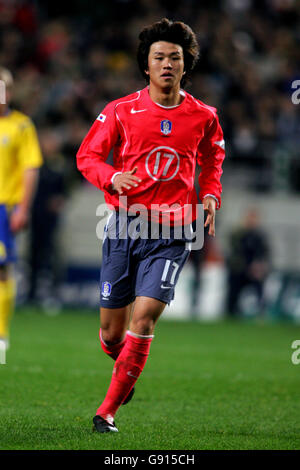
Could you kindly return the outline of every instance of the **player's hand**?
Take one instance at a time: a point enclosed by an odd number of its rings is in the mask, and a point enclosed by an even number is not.
[[[12,233],[16,233],[20,231],[27,226],[29,219],[29,215],[28,211],[19,206],[11,213],[10,218],[10,226]]]
[[[204,226],[206,228],[209,224],[209,229],[208,234],[212,236],[215,236],[215,219],[216,205],[216,201],[213,197],[208,196],[204,198],[203,203],[204,208],[208,213]]]
[[[123,194],[124,189],[128,190],[132,187],[137,187],[138,185],[142,180],[135,176],[134,175],[136,172],[138,168],[136,166],[133,170],[122,173],[115,176],[113,184],[113,189],[117,191],[120,195]]]

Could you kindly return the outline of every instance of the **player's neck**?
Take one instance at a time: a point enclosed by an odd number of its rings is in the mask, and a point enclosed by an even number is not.
[[[156,87],[150,82],[149,89],[149,95],[152,100],[153,101],[158,104],[168,107],[175,106],[180,104],[183,98],[180,93],[180,87],[163,89]]]

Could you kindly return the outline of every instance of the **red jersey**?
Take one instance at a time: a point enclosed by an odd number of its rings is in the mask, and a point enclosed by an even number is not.
[[[182,208],[187,204],[197,204],[197,197],[194,185],[196,162],[202,167],[199,179],[200,189],[200,201],[206,195],[213,195],[218,202],[217,208],[221,207],[221,185],[222,163],[225,156],[223,134],[216,112],[216,108],[206,105],[185,91],[179,91],[184,97],[180,105],[173,107],[164,107],[152,101],[149,95],[148,86],[142,90],[109,103],[98,117],[80,146],[77,156],[77,166],[86,179],[103,191],[108,205],[119,207],[119,196],[112,186],[112,179],[116,172],[131,171],[136,165],[138,169],[136,174],[142,181],[139,185],[128,190],[123,189],[123,195],[127,196],[127,205],[142,204],[150,210],[152,204],[176,205]],[[113,166],[106,163],[107,157],[113,147]]]

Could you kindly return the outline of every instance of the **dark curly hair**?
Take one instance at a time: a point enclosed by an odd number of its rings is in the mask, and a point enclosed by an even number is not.
[[[137,58],[139,68],[144,78],[149,82],[149,77],[145,72],[148,68],[148,58],[150,47],[154,42],[161,41],[165,41],[180,45],[182,47],[184,56],[184,68],[186,72],[181,81],[181,86],[184,87],[187,81],[190,80],[191,73],[199,57],[199,46],[194,31],[187,25],[180,21],[173,21],[163,18],[162,20],[144,28],[139,35],[140,42],[138,47]]]

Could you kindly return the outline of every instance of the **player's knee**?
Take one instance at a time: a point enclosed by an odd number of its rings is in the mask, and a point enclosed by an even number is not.
[[[121,332],[110,327],[101,327],[101,335],[102,339],[108,346],[112,346],[119,343],[123,341],[124,337],[124,336]]]
[[[153,332],[155,324],[155,320],[152,317],[148,316],[144,316],[142,317],[136,317],[132,319],[131,325],[131,329],[136,333],[140,335],[151,335]]]

